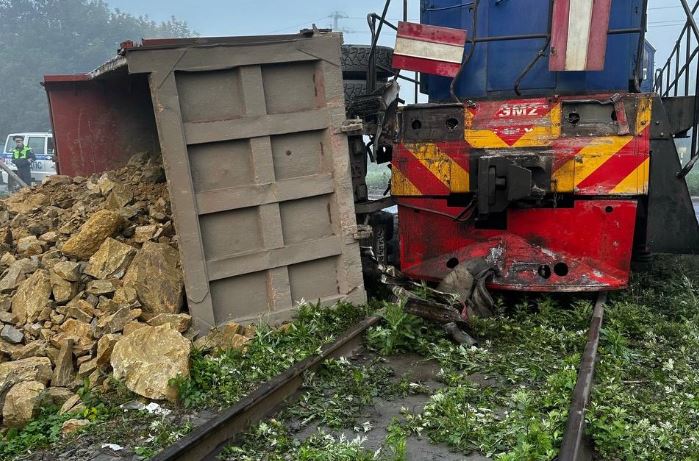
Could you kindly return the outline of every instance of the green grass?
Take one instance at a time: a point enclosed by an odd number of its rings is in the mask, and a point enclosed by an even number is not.
[[[320,431],[303,441],[296,440],[283,422],[273,419],[259,424],[247,434],[243,444],[236,446],[229,446],[220,454],[219,459],[242,461],[258,461],[263,459],[267,461],[284,461],[288,460],[309,461],[367,461],[376,459],[373,453],[362,447],[362,439],[359,435],[355,439],[349,440],[340,436],[336,436]]]
[[[87,419],[94,424],[98,424],[107,420],[115,413],[117,405],[104,399],[99,395],[92,392],[88,385],[84,385],[78,392],[86,408],[80,413],[58,414],[58,408],[51,406],[40,407],[38,416],[32,421],[22,428],[12,428],[7,430],[4,435],[0,435],[0,459],[9,460],[39,449],[46,448],[63,441],[61,430],[64,422],[70,419]],[[79,430],[69,436],[69,440],[83,431],[92,429],[92,425]]]
[[[506,303],[500,299],[493,318],[474,320],[471,333],[479,340],[480,347],[464,347],[447,340],[439,327],[404,313],[398,305],[384,304],[381,312],[385,322],[367,332],[367,346],[380,355],[411,352],[436,360],[441,367],[440,378],[446,385],[432,395],[422,411],[407,411],[389,426],[383,449],[375,453],[363,448],[362,432],[372,429],[360,417],[376,397],[389,398],[414,390],[407,384],[392,382],[390,371],[379,362],[330,361],[304,379],[305,395],[273,419],[255,426],[238,445],[227,448],[223,458],[238,460],[335,460],[406,459],[406,438],[418,436],[449,445],[453,450],[466,454],[477,452],[499,460],[550,460],[558,453],[592,308],[591,297],[522,296]],[[600,343],[600,360],[588,415],[588,430],[600,459],[617,460],[699,460],[699,260],[688,257],[666,257],[655,260],[650,271],[634,274],[630,289],[612,295],[606,309]],[[321,347],[367,314],[369,309],[340,304],[334,309],[304,306],[291,326],[284,332],[261,327],[245,351],[228,351],[213,355],[193,354],[190,378],[176,380],[183,408],[219,407],[233,404],[261,383],[303,359],[318,353]],[[22,431],[7,432],[0,441],[0,458],[9,459],[27,451],[56,443],[63,418],[48,410]],[[137,453],[149,457],[190,429],[154,419],[146,424],[152,439],[138,445]],[[104,419],[113,418],[112,405],[92,399],[89,410],[97,423],[88,430],[113,436],[126,428],[104,433],[110,427]],[[353,429],[358,438],[349,440],[321,431],[304,440],[295,439],[294,430],[312,424],[334,430]]]
[[[450,385],[435,394],[422,413],[407,413],[403,427],[437,442],[443,442],[464,453],[478,452],[500,460],[549,460],[557,453],[563,433],[571,393],[573,389],[591,308],[589,302],[579,302],[567,309],[546,296],[518,305],[497,318],[477,320],[473,328],[484,347],[468,349],[445,342],[423,343],[418,349],[439,361],[444,370],[444,381]],[[658,258],[650,272],[634,274],[630,289],[612,295],[606,310],[600,345],[600,361],[588,417],[588,430],[601,460],[699,460],[699,286],[699,269],[696,258]],[[472,382],[467,375],[493,377],[488,387]]]
[[[262,422],[246,433],[240,442],[226,448],[218,458],[228,460],[266,460],[270,461],[297,460],[365,460],[376,459],[385,460],[404,459],[405,445],[405,434],[399,426],[393,427],[384,448],[377,452],[371,452],[361,447],[364,441],[362,434],[372,429],[371,422],[361,419],[362,413],[378,396],[387,399],[414,391],[401,382],[395,383],[391,380],[392,371],[376,359],[363,364],[352,363],[346,359],[327,360],[316,372],[307,374],[304,379],[303,393],[299,399],[279,413],[276,418]],[[296,439],[293,431],[316,424],[319,429],[305,440]],[[326,429],[339,430],[344,428],[351,429],[356,435],[351,441],[342,436],[327,432]]]
[[[464,347],[448,341],[438,327],[403,313],[396,305],[384,305],[382,325],[372,328],[367,335],[367,346],[381,354],[415,352],[439,362],[444,387],[433,394],[421,412],[404,410],[400,419],[390,425],[384,446],[372,459],[406,459],[406,438],[413,436],[426,437],[435,443],[443,443],[464,454],[479,453],[500,461],[551,460],[558,454],[592,309],[592,298],[535,296],[504,304],[500,299],[497,317],[474,321],[471,332],[480,342],[480,347]],[[699,260],[687,257],[659,257],[648,272],[634,274],[630,289],[612,294],[606,310],[600,343],[600,360],[588,416],[588,434],[593,438],[599,460],[699,460],[699,288]],[[380,368],[313,374],[300,408],[293,406],[274,420],[255,427],[239,446],[229,448],[226,459],[300,459],[301,452],[321,440],[328,441],[319,460],[347,454],[347,445],[322,432],[305,441],[295,439],[289,424],[290,418],[317,422],[321,427],[361,429],[356,415],[378,395],[389,396],[401,392],[402,386],[380,386]],[[351,449],[354,459],[371,459],[358,439]],[[350,396],[354,403],[344,408],[337,396]],[[329,364],[329,372],[340,364]],[[270,424],[279,425],[271,432]]]
[[[597,450],[604,459],[634,460],[699,460],[699,297],[699,270],[692,258],[663,258],[647,273],[637,274],[630,290],[617,294],[607,311],[600,346],[600,364],[597,374],[597,384],[593,390],[589,430],[596,443]]]
[[[525,299],[498,317],[477,320],[472,326],[474,335],[482,342],[480,347],[463,347],[443,339],[437,342],[421,342],[417,348],[421,353],[438,361],[442,367],[442,379],[448,385],[434,394],[421,413],[406,412],[404,427],[414,434],[425,436],[434,442],[444,443],[465,454],[476,452],[501,460],[550,460],[556,455],[566,418],[570,394],[575,384],[576,368],[585,340],[585,331],[592,305],[586,301],[576,302],[572,308],[566,310],[548,297],[531,300]]]
[[[245,351],[231,350],[212,355],[205,355],[199,351],[194,351],[191,358],[190,377],[175,380],[183,410],[210,407],[219,408],[235,403],[261,383],[307,357],[319,353],[322,346],[334,340],[335,336],[366,316],[368,307],[358,308],[345,303],[331,308],[309,305],[302,306],[296,318],[284,332],[261,326]],[[118,406],[137,397],[126,389],[124,385],[112,380],[112,392],[104,393],[84,387],[80,392],[87,409],[80,414],[58,415],[56,408],[44,407],[37,418],[22,429],[12,429],[0,435],[0,459],[9,460],[43,449],[56,453],[65,448],[79,435],[79,432],[65,439],[61,436],[61,425],[67,420],[73,418],[87,418],[94,423],[80,432],[98,441],[120,443],[132,448],[140,457],[149,458],[191,430],[191,425],[176,418],[167,418],[142,411],[125,412]]]
[[[367,308],[358,308],[348,304],[339,304],[331,308],[309,305],[301,306],[295,319],[289,328],[283,331],[272,329],[263,325],[258,328],[255,336],[244,351],[236,350],[227,350],[218,354],[206,355],[196,350],[192,354],[190,372],[190,377],[175,379],[180,401],[187,408],[222,407],[235,403],[261,383],[284,371],[291,366],[310,356],[320,353],[321,347],[333,341],[337,334],[341,333],[367,315]]]

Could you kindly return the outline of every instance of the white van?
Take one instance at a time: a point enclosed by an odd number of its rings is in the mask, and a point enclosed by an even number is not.
[[[12,150],[15,146],[15,138],[21,135],[24,139],[24,144],[31,148],[35,158],[31,165],[31,174],[33,182],[40,182],[47,176],[56,175],[56,167],[54,159],[55,150],[52,133],[48,132],[23,132],[21,133],[12,133],[7,136],[3,151],[0,160],[9,165],[11,169],[16,170],[16,168],[12,162]],[[2,170],[2,182],[8,184],[8,174]]]

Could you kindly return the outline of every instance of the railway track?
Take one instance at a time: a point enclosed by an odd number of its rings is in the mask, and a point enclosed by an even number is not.
[[[273,415],[285,401],[292,399],[302,385],[304,373],[316,368],[326,360],[354,354],[361,348],[363,332],[380,321],[379,317],[369,317],[343,334],[334,342],[326,346],[318,356],[311,357],[295,365],[263,385],[235,405],[223,411],[217,417],[201,426],[166,449],[153,459],[158,461],[193,460],[214,460],[219,452],[224,446],[236,441],[249,427]],[[579,461],[591,459],[590,443],[585,438],[585,409],[590,399],[601,326],[607,296],[604,292],[599,294],[595,303],[588,333],[588,339],[579,368],[577,382],[572,396],[566,428],[557,461]]]
[[[591,452],[589,441],[585,440],[584,430],[585,426],[585,410],[589,402],[597,355],[600,333],[604,312],[604,308],[607,298],[607,292],[600,292],[595,303],[588,333],[588,338],[578,371],[578,375],[571,402],[567,423],[558,458],[559,461],[579,461],[591,459]]]
[[[334,342],[324,347],[319,355],[305,359],[259,387],[253,392],[233,406],[223,411],[215,418],[200,426],[153,458],[158,461],[175,461],[214,460],[217,454],[224,444],[234,442],[247,428],[273,414],[284,401],[294,396],[303,383],[303,374],[314,369],[328,359],[352,355],[362,346],[362,335],[369,328],[379,322],[380,318],[373,316],[364,320],[343,334]]]

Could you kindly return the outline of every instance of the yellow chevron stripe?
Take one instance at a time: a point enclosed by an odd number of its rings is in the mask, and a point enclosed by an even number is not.
[[[592,138],[589,144],[580,150],[576,156],[565,163],[552,175],[552,181],[556,192],[574,192],[576,187],[609,159],[635,138],[632,136],[609,136],[605,137]]]
[[[465,132],[465,140],[474,148],[482,149],[487,148],[509,148],[512,146],[509,145],[499,137],[491,130],[473,130],[467,129]]]
[[[613,194],[646,194],[648,189],[649,171],[649,158],[648,158],[640,165],[618,184],[612,191]]]
[[[470,184],[470,174],[449,156],[443,152],[434,143],[421,143],[405,146],[422,165],[427,169],[452,192],[468,192]]]
[[[391,194],[398,196],[418,196],[423,195],[421,191],[394,165],[391,171]]]
[[[569,192],[573,192],[575,188],[575,168],[577,163],[575,158],[565,163],[556,171],[552,174],[552,191],[560,193]]]
[[[468,109],[465,110],[464,139],[474,148],[509,148],[510,146],[501,139],[491,130],[479,129],[472,129],[474,115]]]
[[[652,98],[649,96],[645,97],[638,98],[638,104],[636,120],[636,134],[640,134],[646,127],[648,127],[651,121],[652,109]]]
[[[613,137],[603,137],[593,138],[590,143],[581,150],[576,157],[575,161],[579,162],[575,169],[575,184],[576,186],[582,182],[603,164],[630,142],[634,139],[633,136],[617,136]]]

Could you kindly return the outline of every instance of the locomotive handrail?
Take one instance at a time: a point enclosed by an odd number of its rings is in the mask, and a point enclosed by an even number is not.
[[[687,18],[685,23],[665,64],[655,72],[654,83],[654,91],[662,97],[695,96],[699,93],[699,45],[699,27],[694,17],[699,7],[699,0],[695,2],[694,6],[690,9],[687,0],[679,0]],[[677,174],[677,178],[684,178],[699,159],[699,132],[698,128],[699,120],[699,98],[695,97],[692,125],[690,159]],[[694,86],[690,85],[692,65],[697,57],[694,70],[695,74]],[[684,82],[682,88],[680,82]]]

